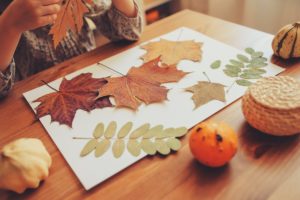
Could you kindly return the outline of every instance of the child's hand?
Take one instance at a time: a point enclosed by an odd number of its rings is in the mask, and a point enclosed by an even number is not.
[[[53,23],[57,17],[57,13],[59,12],[60,8],[60,0],[13,0],[12,2],[3,14],[3,17],[6,17],[4,21],[7,23],[8,27],[20,33],[29,30],[44,26]]]

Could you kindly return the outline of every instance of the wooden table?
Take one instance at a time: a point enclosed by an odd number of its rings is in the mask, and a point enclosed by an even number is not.
[[[75,175],[35,116],[23,97],[22,93],[40,86],[42,79],[48,82],[118,53],[141,43],[182,26],[190,27],[211,37],[242,50],[246,47],[252,47],[262,50],[268,55],[272,55],[271,46],[272,35],[187,10],[186,10],[146,27],[143,35],[139,43],[129,44],[110,44],[60,64],[52,68],[35,75],[15,85],[14,89],[7,98],[0,102],[0,146],[20,137],[32,137],[41,139],[52,156],[53,162],[49,178],[36,190],[30,190],[21,195],[10,192],[0,191],[0,199],[37,199],[41,200],[66,199],[138,199],[228,199],[232,200],[241,199],[268,199],[272,200],[283,199],[300,199],[300,192],[298,188],[300,183],[300,146],[299,137],[277,138],[262,134],[250,127],[245,121],[241,111],[241,101],[237,101],[210,118],[220,121],[224,121],[232,125],[238,133],[239,139],[239,151],[229,165],[216,169],[211,169],[198,164],[193,158],[187,145],[188,137],[184,137],[184,146],[177,154],[173,154],[165,158],[159,156],[147,157],[125,170],[87,192],[84,189]],[[273,57],[272,61],[288,68],[283,74],[292,76],[300,79],[300,65],[298,60],[285,63]]]

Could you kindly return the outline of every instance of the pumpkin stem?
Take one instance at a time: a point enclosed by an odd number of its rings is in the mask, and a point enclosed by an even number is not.
[[[300,22],[296,22],[292,25],[295,27],[300,27]]]

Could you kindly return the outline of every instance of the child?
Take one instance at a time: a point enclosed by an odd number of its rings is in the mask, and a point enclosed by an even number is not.
[[[56,18],[61,6],[60,5],[61,0],[0,0],[0,42],[1,46],[0,51],[0,98],[6,96],[12,87],[14,82],[25,78],[30,75],[52,66],[70,58],[88,51],[96,47],[93,34],[89,27],[85,24],[81,33],[78,35],[70,31],[56,49],[53,46],[52,36],[48,34],[51,27]],[[142,25],[142,17],[141,8],[137,2],[133,0],[98,0],[94,7],[86,17],[90,18],[95,24],[98,30],[105,36],[114,41],[123,39],[133,41],[138,39],[141,33]]]

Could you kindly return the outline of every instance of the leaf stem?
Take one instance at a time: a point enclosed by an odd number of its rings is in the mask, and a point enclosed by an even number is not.
[[[100,62],[96,63],[99,65],[101,65],[109,69],[110,70],[115,72],[122,76],[126,76],[126,75],[118,71],[111,68],[104,64]]]
[[[203,72],[204,75],[211,84],[211,81],[206,72]]]
[[[226,93],[230,93],[229,92],[235,83],[236,83],[236,78],[226,91]]]
[[[58,90],[48,84],[46,81],[42,80],[40,81],[42,82],[51,89],[55,91],[56,92],[60,92]]]

